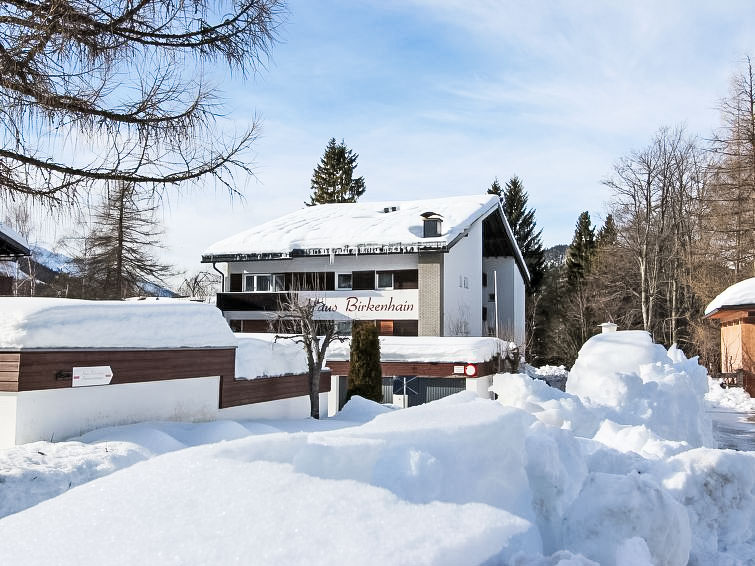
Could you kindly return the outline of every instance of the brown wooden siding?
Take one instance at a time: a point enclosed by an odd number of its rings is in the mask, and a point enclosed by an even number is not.
[[[227,378],[224,377],[221,383],[220,408],[224,408],[309,395],[308,378],[305,374],[265,378],[259,378],[251,380]],[[319,390],[320,394],[331,390],[330,372],[321,372]]]
[[[452,363],[410,362],[382,362],[381,364],[383,377],[406,376],[441,377],[457,378],[465,376],[458,374],[453,374],[454,366],[465,365],[465,362]],[[333,361],[329,360],[325,363],[331,370],[334,375],[348,375],[350,364],[348,361]],[[497,370],[494,362],[486,362],[482,363],[476,363],[478,376],[494,374]]]
[[[18,381],[20,360],[20,356],[18,352],[8,353],[0,352],[0,391],[8,391],[13,392],[18,390]]]
[[[71,371],[73,367],[109,365],[113,371],[112,384],[143,382],[213,376],[235,377],[235,349],[173,349],[169,350],[105,350],[27,351],[0,354],[0,360],[10,365],[2,367],[12,367],[13,355],[18,361],[18,370],[5,370],[0,376],[0,391],[24,391],[66,388],[72,387]],[[60,371],[68,374],[62,380],[55,377]]]

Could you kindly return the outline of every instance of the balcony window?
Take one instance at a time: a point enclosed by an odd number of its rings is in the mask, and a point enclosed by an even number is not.
[[[393,272],[383,271],[385,272],[377,272],[377,283],[376,285],[377,289],[393,289]]]
[[[269,292],[271,289],[271,275],[256,275],[256,282],[255,291],[260,292]]]
[[[271,277],[273,277],[273,283],[274,287],[273,290],[279,292],[286,290],[285,279],[284,274],[275,274]]]
[[[269,274],[246,274],[244,278],[244,292],[269,292],[272,290],[273,280],[273,276]]]
[[[246,275],[244,279],[245,281],[244,287],[244,291],[249,292],[253,292],[255,289],[255,285],[254,281],[255,277],[254,275]]]
[[[344,289],[348,290],[352,289],[352,273],[338,273],[337,276],[337,289]]]

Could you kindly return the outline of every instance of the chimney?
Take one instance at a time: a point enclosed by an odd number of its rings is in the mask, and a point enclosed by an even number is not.
[[[421,214],[423,221],[423,238],[429,238],[441,236],[441,230],[442,216],[434,212],[429,211]]]
[[[602,329],[602,333],[615,332],[616,332],[618,327],[619,326],[614,323],[610,322],[606,322],[599,325],[598,326]]]

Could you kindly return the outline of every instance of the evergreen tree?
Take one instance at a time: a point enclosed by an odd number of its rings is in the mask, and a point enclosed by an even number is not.
[[[155,217],[158,207],[152,198],[140,192],[134,184],[120,183],[111,190],[102,204],[95,209],[93,230],[84,238],[83,251],[75,260],[86,277],[88,289],[84,291],[85,297],[115,299],[122,299],[129,295],[145,293],[140,287],[145,283],[161,282],[164,278],[173,274],[172,268],[159,262],[154,255],[154,249],[161,247],[160,238],[163,233]]]
[[[501,199],[503,191],[500,185],[497,176],[492,183],[490,189],[489,187],[486,194],[497,195]]]
[[[355,323],[353,327],[350,355],[350,369],[348,379],[348,386],[347,399],[354,395],[358,395],[377,402],[382,402],[382,371],[380,363],[380,347],[378,331],[377,327],[372,324],[360,323]]]
[[[611,246],[617,244],[618,233],[614,218],[612,214],[608,214],[603,225],[598,231],[595,244],[598,248],[602,248],[606,246]]]
[[[520,179],[514,175],[506,184],[502,198],[502,206],[505,214],[530,274],[532,290],[537,290],[541,283],[544,272],[544,253],[541,238],[542,230],[536,231],[535,209],[527,209],[528,195],[524,190]],[[491,187],[491,191],[497,184],[497,179]]]
[[[307,206],[329,203],[355,203],[364,193],[366,188],[363,176],[354,178],[354,171],[357,166],[358,155],[348,148],[342,140],[339,145],[334,138],[331,138],[319,163],[314,170],[311,182],[312,195]]]
[[[572,242],[567,251],[566,264],[567,277],[570,282],[575,283],[583,281],[589,273],[593,255],[596,247],[594,228],[591,224],[590,213],[586,211],[580,214],[576,226]]]

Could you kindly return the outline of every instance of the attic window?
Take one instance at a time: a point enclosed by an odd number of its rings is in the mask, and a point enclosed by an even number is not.
[[[398,206],[392,206],[388,207],[384,207],[383,209],[383,213],[387,213],[394,212],[398,210]]]
[[[434,212],[429,211],[421,214],[423,221],[423,237],[426,238],[437,237],[441,236],[441,228],[442,216]]]

